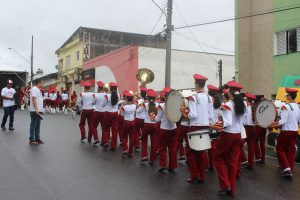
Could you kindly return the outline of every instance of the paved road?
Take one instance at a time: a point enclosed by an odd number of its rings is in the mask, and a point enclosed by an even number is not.
[[[157,172],[159,166],[139,165],[139,153],[135,154],[133,159],[122,158],[120,150],[116,152],[104,152],[101,148],[79,142],[80,136],[78,126],[79,119],[73,119],[69,116],[60,114],[54,115],[47,114],[42,124],[42,138],[46,144],[38,146],[28,146],[28,126],[30,118],[28,112],[16,111],[15,132],[0,132],[0,200],[7,200],[92,200],[96,199],[105,200],[155,200],[160,199],[167,200],[226,199],[217,196],[216,192],[218,188],[216,174],[207,171],[207,182],[202,185],[190,185],[184,181],[189,175],[187,167],[184,163],[179,163],[178,174],[161,174]],[[278,174],[277,164],[275,160],[267,160],[267,164],[263,166],[256,166],[254,171],[243,170],[241,179],[237,183],[238,191],[235,199],[273,199],[300,199],[300,169],[298,164],[294,180],[290,181],[281,178]],[[4,113],[1,109],[0,116]]]

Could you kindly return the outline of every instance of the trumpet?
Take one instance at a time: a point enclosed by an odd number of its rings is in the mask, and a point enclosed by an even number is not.
[[[149,101],[149,108],[148,113],[150,120],[154,122],[156,117],[158,113],[158,109],[155,105],[154,102],[152,105]]]

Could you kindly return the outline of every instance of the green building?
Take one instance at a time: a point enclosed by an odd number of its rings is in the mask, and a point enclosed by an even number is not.
[[[269,97],[273,94],[276,94],[279,88],[287,86],[294,87],[300,87],[299,82],[297,78],[300,74],[300,0],[236,0],[236,17],[242,17],[236,21],[236,76],[240,83],[244,85],[245,90],[258,94],[263,94]],[[294,77],[295,82],[284,85],[286,77]]]

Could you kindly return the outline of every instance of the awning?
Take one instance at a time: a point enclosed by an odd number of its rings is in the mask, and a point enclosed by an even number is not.
[[[27,71],[17,68],[18,67],[2,64],[0,62],[0,72],[9,72],[16,73],[25,72]]]

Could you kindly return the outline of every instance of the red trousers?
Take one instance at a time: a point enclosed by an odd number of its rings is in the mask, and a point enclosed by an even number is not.
[[[90,143],[93,136],[96,141],[95,136],[94,126],[93,124],[94,110],[83,110],[81,116],[79,126],[81,133],[81,138],[85,138],[86,137],[85,124],[86,119],[88,124],[89,129],[88,134],[88,140]]]
[[[298,132],[296,131],[281,131],[281,132],[277,138],[277,143],[276,148],[279,161],[280,165],[281,165],[282,169],[291,168],[292,173],[294,172],[294,168],[296,152],[296,146],[295,148],[296,143],[296,139]]]
[[[103,144],[103,121],[105,113],[106,112],[95,112],[94,115],[93,124],[94,122],[95,132],[95,138],[93,139],[97,140],[99,139],[98,134],[97,128],[100,122],[102,133],[102,139],[101,144]]]
[[[191,149],[187,142],[186,152],[187,160],[191,176],[191,179],[199,179],[203,181],[204,181],[205,177],[205,171],[207,164],[207,159],[208,161],[207,155],[207,151],[195,151]],[[191,126],[193,127],[189,127],[188,132],[192,132],[198,130],[207,129],[210,127],[199,127]],[[187,136],[186,137],[186,141],[188,141]]]
[[[128,151],[128,154],[131,155],[133,154],[134,141],[135,133],[135,121],[130,121],[124,120],[123,123],[122,133],[123,145],[123,152]],[[129,150],[128,147],[128,135],[129,137]]]
[[[111,145],[111,149],[114,150],[115,150],[117,145],[118,127],[118,112],[106,112],[104,116],[103,123],[103,139],[102,137],[103,144],[108,144],[108,142],[110,138],[110,129],[112,130]]]
[[[255,139],[254,130],[254,126],[245,126],[246,133],[247,137],[246,139],[248,150],[248,164],[251,166],[253,166],[254,162],[255,148]]]
[[[177,150],[178,148],[179,150],[180,157],[181,157],[185,156],[185,152],[183,144],[183,142],[184,138],[187,145],[188,141],[185,140],[187,139],[186,135],[188,131],[189,128],[190,127],[181,125],[177,128],[179,133],[178,134]]]
[[[256,159],[260,159],[264,161],[265,159],[265,145],[266,133],[266,129],[258,126],[255,126],[254,129],[255,151],[255,155]]]
[[[208,150],[208,159],[209,163],[208,163],[210,168],[215,168],[215,159],[217,146],[218,140],[219,139],[215,139],[211,141],[211,149]]]
[[[230,188],[233,194],[234,192],[235,194],[235,185],[237,169],[239,164],[240,155],[241,141],[241,135],[240,133],[236,134],[226,133],[227,132],[222,132],[217,146],[216,161],[215,159],[217,173],[218,175],[219,183],[221,190]]]
[[[159,142],[159,154],[160,168],[164,168],[175,169],[177,168],[177,158],[176,154],[177,146],[177,129],[170,130],[160,129]],[[167,165],[167,151],[168,149],[169,157],[169,165]]]
[[[57,104],[57,101],[55,100],[50,100],[51,109],[52,108],[56,108]]]
[[[134,142],[134,146],[140,146],[140,142],[139,138],[141,137],[144,124],[144,119],[136,118],[135,121],[135,130],[136,134],[135,132]]]
[[[66,109],[68,106],[68,100],[63,100],[63,103]]]
[[[124,140],[123,131],[123,126],[124,120],[123,116],[119,115],[118,116],[118,127],[119,139],[120,143],[121,143],[125,142],[122,140]]]
[[[141,139],[142,147],[141,157],[144,158],[148,156],[147,150],[148,146],[147,147],[148,139],[148,135],[150,135],[151,147],[150,159],[151,161],[155,161],[157,158],[156,153],[157,149],[158,137],[158,128],[157,124],[145,123],[144,122],[143,132],[142,130],[142,135]]]

